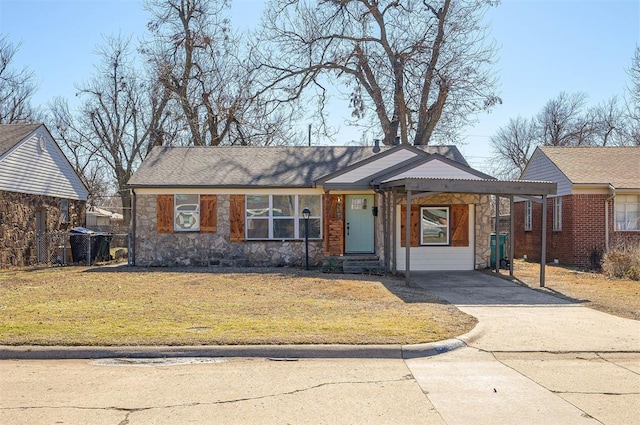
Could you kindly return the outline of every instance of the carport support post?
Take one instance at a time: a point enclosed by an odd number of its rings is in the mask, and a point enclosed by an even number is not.
[[[514,276],[514,239],[515,241],[514,234],[515,229],[514,218],[514,196],[510,195],[509,199],[510,201],[510,218],[509,241],[509,273],[511,278],[515,277]]]
[[[496,274],[500,274],[500,266],[499,251],[500,242],[499,233],[499,207],[500,197],[497,195],[494,196],[495,202],[495,221],[494,225],[495,237],[495,269]]]
[[[409,286],[410,280],[410,251],[411,243],[410,245],[411,237],[411,211],[412,191],[408,189],[406,196],[406,202],[405,235],[405,282],[407,286]]]
[[[546,242],[547,212],[547,195],[542,195],[541,233],[541,244],[540,267],[540,288],[545,286],[546,248]]]

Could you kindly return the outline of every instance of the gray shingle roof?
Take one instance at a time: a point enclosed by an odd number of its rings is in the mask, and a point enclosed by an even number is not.
[[[245,146],[220,146],[216,147],[155,147],[129,181],[129,185],[136,187],[165,187],[188,186],[211,187],[312,187],[314,180],[339,170],[374,155],[372,147],[348,146],[289,146],[267,147]],[[456,147],[452,146],[427,146],[419,147],[429,153],[437,153],[464,165],[468,165]],[[383,151],[391,147],[381,147]]]
[[[36,123],[34,124],[0,124],[0,157],[4,154],[43,124]]]
[[[541,151],[559,168],[573,184],[610,184],[617,188],[640,188],[640,146],[636,147],[540,147]]]

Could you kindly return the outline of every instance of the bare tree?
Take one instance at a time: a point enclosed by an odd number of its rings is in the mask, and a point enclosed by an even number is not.
[[[592,121],[593,129],[592,140],[592,144],[599,146],[621,146],[628,145],[629,141],[626,136],[628,129],[629,122],[625,119],[625,113],[623,107],[617,97],[614,96],[589,109],[587,119]]]
[[[636,46],[631,66],[627,71],[630,79],[630,83],[626,88],[626,93],[625,104],[626,110],[624,115],[626,120],[625,139],[628,144],[640,146],[640,47]]]
[[[486,28],[481,20],[487,7],[498,2],[480,0],[396,1],[349,0],[323,0],[318,2],[303,0],[274,0],[268,5],[260,38],[258,61],[271,72],[271,78],[261,90],[278,92],[278,101],[285,102],[297,99],[308,89],[315,89],[320,105],[324,105],[328,96],[324,80],[349,87],[349,102],[355,118],[361,119],[373,115],[379,128],[384,132],[384,144],[394,144],[396,136],[400,136],[403,143],[428,144],[439,123],[444,122],[459,129],[476,113],[492,106],[501,100],[494,93],[496,80],[490,70],[495,50],[494,45],[486,42]]]
[[[494,154],[494,168],[493,173],[505,178],[518,178],[524,170],[531,155],[537,145],[536,138],[536,131],[533,122],[525,118],[518,117],[509,120],[508,124],[503,127],[499,128],[495,135],[491,137],[490,141]]]
[[[11,64],[20,45],[16,46],[9,42],[7,35],[0,35],[0,124],[18,123],[25,122],[32,122],[36,120],[36,112],[29,101],[37,89],[33,72],[26,68],[20,70],[13,68]]]
[[[170,95],[172,110],[180,110],[180,115],[173,116],[184,129],[183,135],[184,143],[200,146],[226,144],[266,144],[281,143],[291,136],[287,130],[292,117],[292,108],[287,109],[263,102],[264,96],[251,95],[253,82],[260,77],[247,59],[250,50],[243,49],[239,35],[233,32],[226,13],[230,3],[225,0],[146,0],[145,7],[153,16],[148,26],[151,37],[145,44],[143,51],[153,65],[158,80]]]
[[[123,201],[125,223],[129,223],[131,202],[127,182],[147,152],[150,146],[159,142],[155,138],[168,135],[161,125],[166,119],[162,102],[166,98],[157,87],[150,86],[138,77],[142,72],[135,67],[130,46],[130,39],[117,37],[105,39],[106,43],[98,51],[101,60],[92,79],[79,86],[77,96],[83,101],[77,113],[71,112],[66,101],[58,99],[50,107],[51,128],[66,150],[70,152],[76,167],[84,176],[90,187],[100,188],[106,173]]]
[[[593,122],[585,117],[587,97],[587,93],[571,93],[561,92],[556,98],[547,102],[541,111],[536,117],[535,122],[539,144],[547,146],[576,146],[589,144],[594,130]]]

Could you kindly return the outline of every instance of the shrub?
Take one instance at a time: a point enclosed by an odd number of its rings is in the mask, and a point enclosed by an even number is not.
[[[603,255],[602,267],[603,271],[608,277],[617,278],[625,278],[633,280],[640,280],[640,245],[636,246],[621,245],[612,249]]]

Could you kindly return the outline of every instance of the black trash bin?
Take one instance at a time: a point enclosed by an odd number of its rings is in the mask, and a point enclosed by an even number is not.
[[[112,237],[111,233],[93,231],[83,227],[76,227],[71,229],[70,241],[72,254],[72,259],[74,263],[85,262],[85,264],[91,264],[96,261],[106,261],[110,260],[110,244]],[[90,257],[88,262],[87,255],[90,249]]]

